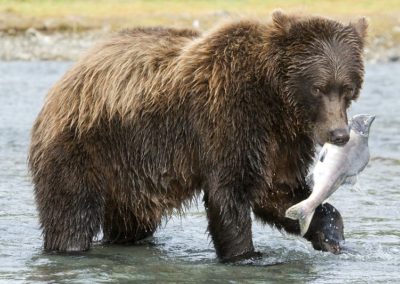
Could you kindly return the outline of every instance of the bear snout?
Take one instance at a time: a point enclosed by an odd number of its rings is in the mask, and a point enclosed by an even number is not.
[[[349,130],[346,128],[339,128],[329,132],[329,142],[336,145],[341,146],[345,145],[349,140],[350,139]]]

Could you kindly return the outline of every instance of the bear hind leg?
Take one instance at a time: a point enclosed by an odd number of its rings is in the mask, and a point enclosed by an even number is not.
[[[84,192],[77,198],[62,194],[55,196],[50,200],[44,201],[40,201],[41,197],[37,198],[40,209],[40,219],[43,232],[44,242],[44,249],[48,251],[62,251],[66,252],[73,251],[84,251],[89,249],[94,236],[96,236],[100,230],[102,219],[102,204],[101,198],[94,196],[89,192]]]
[[[84,251],[90,248],[93,239],[99,232],[101,227],[104,205],[100,195],[86,188],[82,188],[78,197],[74,194],[59,193],[52,196],[51,200],[45,200],[38,194],[38,201],[40,209],[40,216],[44,239],[44,249],[48,251],[60,251],[65,252]]]
[[[59,251],[63,252],[76,251],[84,251],[89,249],[94,237],[99,233],[104,217],[104,197],[101,191],[101,185],[105,184],[104,182],[90,163],[90,158],[83,150],[77,151],[67,152],[61,147],[57,147],[51,151],[47,152],[45,161],[40,161],[41,167],[31,167],[35,186],[35,195],[37,206],[39,213],[39,217],[44,239],[44,249],[48,251]]]

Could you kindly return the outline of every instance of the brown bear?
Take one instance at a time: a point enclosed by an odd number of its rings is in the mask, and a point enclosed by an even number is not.
[[[262,221],[293,234],[299,234],[299,223],[284,217],[286,209],[311,194],[305,178],[313,159],[315,145],[329,141],[336,144],[345,144],[349,139],[346,110],[359,93],[364,75],[362,53],[367,24],[363,20],[347,25],[319,17],[297,17],[275,12],[270,23],[265,24],[254,21],[242,21],[225,24],[203,35],[194,31],[164,28],[138,28],[124,31],[95,47],[66,73],[51,90],[33,127],[29,161],[44,240],[44,249],[59,251],[83,251],[89,249],[93,238],[102,230],[106,243],[133,243],[153,234],[164,216],[183,208],[203,191],[210,232],[218,257],[224,261],[255,257],[251,227],[251,212]],[[318,208],[306,237],[318,249],[336,251],[340,250],[339,242],[343,239],[342,217],[330,204]]]

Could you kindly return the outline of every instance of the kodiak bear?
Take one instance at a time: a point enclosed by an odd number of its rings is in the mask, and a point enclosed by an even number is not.
[[[83,251],[89,249],[93,238],[102,230],[105,243],[134,243],[153,234],[164,217],[176,210],[181,210],[202,192],[209,224],[208,229],[220,261],[231,261],[258,256],[253,247],[251,211],[260,220],[292,234],[299,234],[299,223],[284,217],[286,209],[303,200],[311,193],[304,179],[312,163],[316,144],[328,142],[344,145],[349,139],[346,111],[352,101],[358,97],[364,74],[362,54],[367,25],[364,19],[348,25],[320,17],[298,17],[275,12],[270,23],[265,24],[254,21],[242,21],[225,24],[205,34],[199,34],[195,31],[165,28],[137,28],[125,31],[98,45],[69,70],[51,90],[33,127],[29,163],[44,240],[44,249],[54,251]],[[340,214],[329,203],[318,208],[305,238],[317,249],[338,252],[343,238],[343,226]]]

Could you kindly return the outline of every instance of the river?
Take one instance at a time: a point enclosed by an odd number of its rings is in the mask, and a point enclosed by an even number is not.
[[[340,255],[314,251],[309,243],[297,237],[285,234],[255,222],[253,226],[253,236],[256,249],[264,253],[264,257],[252,265],[233,265],[221,264],[217,261],[211,241],[206,229],[207,225],[203,206],[200,202],[186,213],[184,217],[175,216],[165,221],[152,240],[142,245],[130,246],[104,246],[97,244],[89,252],[66,255],[42,252],[42,241],[33,194],[33,189],[27,170],[27,152],[30,128],[43,103],[46,92],[72,63],[69,62],[0,62],[0,283],[80,283],[133,282],[236,283],[400,283],[400,63],[367,64],[365,82],[361,97],[351,108],[351,113],[369,113],[377,115],[370,134],[371,161],[359,178],[359,190],[339,189],[329,201],[339,209],[344,219],[346,244],[348,251]]]

